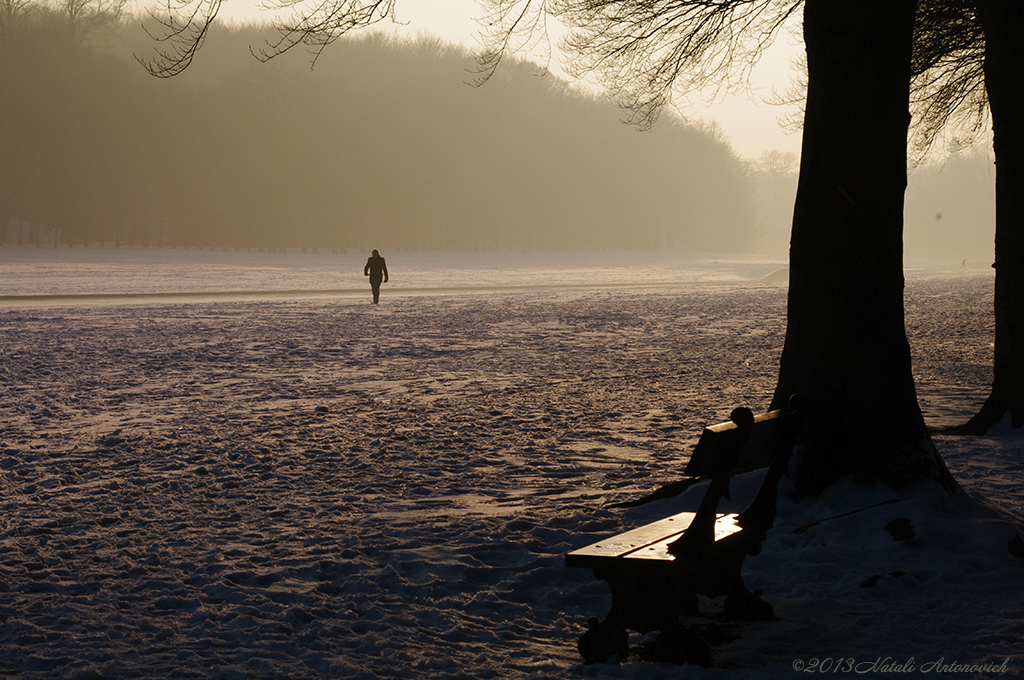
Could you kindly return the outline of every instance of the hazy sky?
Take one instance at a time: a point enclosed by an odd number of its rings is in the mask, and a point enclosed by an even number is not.
[[[772,95],[773,87],[780,92],[789,90],[792,67],[790,60],[802,50],[802,45],[794,45],[792,39],[784,34],[763,58],[755,74],[755,86],[759,89],[752,97],[745,95],[719,96],[709,105],[700,93],[678,103],[682,112],[690,118],[718,122],[738,154],[748,158],[756,158],[764,151],[775,149],[799,154],[800,134],[788,134],[779,127],[776,119],[789,113],[789,109],[762,103]],[[479,25],[473,20],[481,15],[481,10],[474,0],[399,0],[397,6],[398,18],[409,25],[399,29],[413,35],[418,32],[435,34],[450,41],[474,48],[478,46]],[[268,17],[257,9],[259,0],[226,0],[221,13],[226,18]]]

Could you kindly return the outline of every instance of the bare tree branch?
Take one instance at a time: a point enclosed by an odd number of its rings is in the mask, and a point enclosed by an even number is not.
[[[474,84],[481,85],[490,79],[506,55],[517,53],[535,53],[539,50],[546,63],[550,62],[552,52],[547,20],[549,16],[557,16],[560,10],[554,3],[558,0],[477,0],[486,13],[480,21],[482,26],[481,37],[482,50],[477,54],[478,76]]]
[[[528,53],[550,61],[553,47],[548,22],[555,19],[572,30],[562,46],[568,55],[570,72],[578,77],[595,76],[632,115],[631,122],[648,128],[676,92],[716,87],[732,89],[737,83],[748,84],[753,65],[802,5],[802,0],[477,0],[484,11],[476,84],[486,83],[506,55]],[[327,47],[348,33],[389,20],[397,22],[396,0],[268,0],[260,7],[270,11],[292,10],[292,18],[278,23],[279,38],[252,53],[263,62],[301,45],[310,49],[313,65]],[[151,61],[142,61],[152,74],[166,78],[182,72],[190,64],[218,13],[222,0],[167,0],[166,13],[158,19],[165,31],[153,38],[170,46]]]
[[[911,108],[914,118],[911,141],[914,152],[914,161],[919,162],[926,157],[943,134],[954,135],[964,145],[972,145],[988,126],[988,101],[983,68],[985,48],[985,37],[974,3],[969,0],[922,0],[918,6],[915,24]]]
[[[488,81],[506,55],[528,53],[550,62],[553,46],[548,22],[555,19],[571,31],[560,46],[566,55],[569,74],[596,79],[630,115],[629,121],[642,129],[654,124],[661,110],[682,92],[748,89],[753,65],[803,7],[803,0],[478,0],[483,12],[475,85]],[[921,158],[944,130],[955,129],[961,138],[971,140],[985,128],[988,107],[981,67],[985,42],[971,0],[920,0],[915,32],[913,109],[915,125],[912,140]],[[301,45],[312,53],[311,67],[327,47],[351,32],[390,20],[398,23],[397,0],[266,0],[260,8],[274,12],[292,10],[291,18],[278,22],[279,37],[252,53],[264,62]],[[167,0],[160,15],[150,14],[164,29],[150,37],[167,47],[156,49],[155,59],[139,60],[154,76],[171,77],[185,71],[203,44],[224,0]],[[775,101],[796,102],[803,94],[791,92]],[[96,0],[62,0],[70,9]],[[791,129],[800,127],[799,114],[783,122]],[[21,0],[0,0],[6,8]],[[126,0],[102,0],[116,5]]]
[[[654,123],[661,109],[679,92],[690,92],[709,88],[730,90],[748,86],[751,72],[759,57],[773,42],[802,5],[801,0],[559,0],[559,17],[573,29],[563,46],[569,57],[569,72],[578,77],[593,76],[632,114],[630,121],[644,129]]]
[[[190,65],[199,49],[203,46],[209,30],[218,14],[223,0],[167,0],[165,14],[159,16],[151,11],[149,15],[163,27],[162,33],[156,34],[145,28],[147,33],[154,40],[168,45],[167,49],[155,48],[156,58],[149,60],[145,60],[136,55],[136,60],[144,66],[152,76],[167,78],[181,74]]]
[[[252,52],[260,61],[267,61],[286,52],[299,45],[308,46],[312,56],[311,68],[324,50],[338,39],[353,31],[372,26],[386,20],[398,21],[395,10],[396,0],[314,0],[269,0],[260,6],[267,11],[293,10],[292,18],[278,25],[279,37],[277,41],[268,42],[266,48]]]

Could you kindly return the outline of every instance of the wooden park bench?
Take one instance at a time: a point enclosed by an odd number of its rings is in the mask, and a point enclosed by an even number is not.
[[[698,595],[712,598],[725,595],[725,618],[744,620],[773,620],[773,607],[760,598],[760,591],[751,593],[742,581],[741,568],[745,556],[758,554],[776,515],[777,484],[786,471],[800,421],[800,411],[792,400],[791,407],[755,416],[748,408],[735,408],[730,421],[705,428],[684,471],[687,476],[711,480],[697,512],[679,513],[567,553],[566,567],[593,569],[596,578],[609,582],[612,598],[611,610],[603,621],[591,616],[588,630],[579,641],[579,651],[587,663],[601,662],[612,656],[629,657],[628,632],[660,631],[659,642],[670,649],[673,659],[709,665],[711,646],[687,632],[679,616],[699,616]],[[716,512],[721,499],[729,497],[729,482],[735,473],[766,466],[768,470],[756,495],[743,512],[726,514]]]

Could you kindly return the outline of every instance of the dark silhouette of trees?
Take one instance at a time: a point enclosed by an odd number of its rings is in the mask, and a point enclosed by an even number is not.
[[[1019,85],[1014,84],[1013,65],[1021,62],[1022,6],[1010,0],[926,0],[918,3],[913,44],[911,106],[914,117],[911,136],[918,156],[923,158],[946,130],[956,131],[957,143],[965,146],[977,140],[991,118],[996,165],[995,344],[993,390],[980,411],[957,431],[966,434],[983,434],[1009,414],[1013,428],[1024,426],[1024,243],[1024,180],[1021,176],[1022,97]],[[995,101],[989,101],[993,88]]]
[[[996,165],[995,305],[995,348],[993,389],[982,408],[960,431],[967,434],[983,434],[1009,414],[1013,428],[1024,427],[1024,190],[1024,100],[1016,71],[1024,58],[1024,5],[1013,0],[926,0],[921,3],[915,32],[914,69],[915,77],[914,102],[921,121],[916,125],[918,144],[925,149],[943,129],[951,127],[970,137],[980,132],[990,112]]]
[[[985,92],[983,66],[984,54],[984,33],[974,7],[974,0],[921,0],[918,4],[915,24],[912,63],[911,109],[913,114],[912,141],[918,155],[924,157],[945,130],[955,130],[961,144],[971,144],[987,123],[987,97]]]
[[[558,15],[572,30],[564,45],[569,57],[569,71],[579,77],[592,75],[611,92],[617,101],[633,115],[631,121],[643,128],[650,127],[675,92],[741,88],[747,83],[751,70],[764,50],[768,48],[791,19],[800,12],[801,2],[767,2],[763,0],[727,0],[715,3],[691,2],[664,3],[581,0],[568,0],[556,4]],[[481,61],[485,70],[495,67],[497,59],[493,57]],[[517,3],[490,2],[493,11]]]
[[[918,119],[912,130],[921,154],[949,127],[976,134],[985,122],[988,102],[986,87],[1000,87],[1002,116],[992,118],[999,149],[997,149],[996,357],[993,393],[981,411],[963,430],[982,433],[1009,411],[1016,427],[1024,423],[1024,266],[1024,227],[1021,223],[1024,180],[1019,177],[1021,88],[1013,85],[1012,64],[1019,63],[1021,3],[999,0],[928,0],[918,3],[912,39],[913,108]],[[561,3],[562,15],[576,29],[568,41],[576,74],[599,73],[601,81],[633,112],[641,125],[649,125],[676,86],[695,89],[743,76],[744,70],[770,42],[801,2],[773,6],[760,2],[675,3],[668,7],[642,2],[599,2],[591,0]],[[995,31],[1006,37],[991,51],[985,49],[985,31]],[[501,6],[515,21],[530,14],[510,12],[514,3],[493,3],[496,12]],[[498,59],[490,55],[483,63],[491,69]]]
[[[797,488],[813,493],[846,474],[865,482],[882,481],[895,486],[917,479],[949,476],[930,441],[917,400],[904,324],[903,296],[902,216],[906,174],[910,61],[915,4],[913,0],[877,0],[853,4],[806,0],[804,15],[804,36],[807,52],[808,80],[800,174],[790,252],[789,322],[773,406],[781,406],[794,392],[806,396],[811,408]]]
[[[980,137],[990,119],[989,89],[996,88],[1002,92],[995,104],[1002,112],[991,117],[997,167],[996,180],[996,352],[992,393],[979,412],[957,431],[967,434],[982,434],[1009,414],[1014,427],[1024,426],[1024,268],[1021,253],[1024,243],[1023,180],[1020,176],[1021,95],[1019,86],[1013,85],[1012,64],[1020,62],[1019,37],[1022,27],[1019,2],[994,0],[923,0],[918,2],[913,40],[911,106],[913,115],[912,140],[917,158],[924,158],[946,130],[956,132],[956,145],[971,145]],[[986,34],[996,35],[996,43],[988,50]],[[790,100],[802,99],[802,93]]]
[[[1024,190],[1024,96],[1020,88],[1019,69],[1024,60],[1024,5],[1013,0],[980,0],[980,12],[985,38],[984,73],[992,119],[993,145],[997,165],[996,178],[995,314],[996,328],[993,389],[982,409],[964,428],[969,432],[984,432],[1009,412],[1014,428],[1024,427]]]

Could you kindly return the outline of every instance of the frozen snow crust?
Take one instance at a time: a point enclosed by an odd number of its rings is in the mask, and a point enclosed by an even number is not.
[[[574,647],[588,616],[607,613],[608,590],[587,571],[562,568],[563,553],[614,532],[694,506],[704,489],[627,509],[613,508],[677,480],[703,424],[723,420],[735,405],[765,408],[774,383],[785,326],[785,284],[759,283],[753,273],[748,283],[414,295],[384,291],[380,308],[365,294],[269,300],[24,305],[0,309],[0,676],[16,678],[794,678],[807,671],[880,676],[1024,677],[1024,561],[1010,549],[1024,514],[1024,439],[1012,431],[970,440],[937,434],[934,441],[964,490],[952,496],[926,485],[901,491],[840,485],[817,499],[783,499],[763,553],[745,561],[745,580],[775,606],[778,621],[726,626],[736,639],[716,648],[714,669],[636,661],[583,666]],[[963,421],[982,403],[991,380],[991,273],[947,271],[908,275],[908,324],[923,409],[934,426]],[[757,488],[758,472],[732,483],[737,507]],[[983,495],[1002,510],[994,510],[970,497]]]

